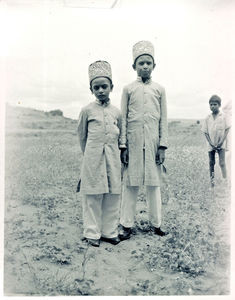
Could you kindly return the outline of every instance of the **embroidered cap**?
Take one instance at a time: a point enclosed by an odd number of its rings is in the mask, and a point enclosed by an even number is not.
[[[91,84],[91,81],[98,77],[106,77],[112,81],[112,73],[110,64],[106,61],[103,61],[99,60],[89,65],[89,71],[88,69],[89,76],[89,80]]]
[[[144,55],[150,55],[153,59],[154,61],[154,47],[152,43],[148,41],[138,41],[133,47],[133,59],[134,63],[139,56]]]

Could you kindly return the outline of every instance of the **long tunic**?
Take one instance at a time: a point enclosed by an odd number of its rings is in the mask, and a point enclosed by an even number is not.
[[[231,127],[227,119],[225,114],[221,112],[219,112],[217,116],[214,118],[212,114],[208,115],[205,120],[202,126],[202,130],[203,132],[208,134],[210,138],[213,145],[216,146],[221,142],[224,137],[226,128],[227,129]],[[224,149],[226,148],[226,139],[222,144],[221,148]],[[208,142],[208,151],[212,151],[213,149]]]
[[[120,194],[121,190],[121,167],[119,145],[119,139],[121,124],[121,114],[119,110],[109,103],[107,104],[102,104],[98,101],[95,101],[83,108],[80,114],[78,124],[78,133],[80,142],[80,146],[83,153],[83,158],[81,170],[81,191],[85,194],[103,194],[105,193]]]
[[[156,166],[156,156],[159,146],[167,147],[167,136],[168,132],[167,125],[167,107],[166,102],[165,89],[157,83],[151,81],[151,79],[144,84],[139,76],[136,81],[124,87],[121,102],[122,122],[121,147],[128,147],[129,159],[127,171],[127,180],[126,184],[129,186],[141,186],[139,185],[157,186],[161,186],[161,166]],[[143,148],[144,150],[144,157],[143,154]]]

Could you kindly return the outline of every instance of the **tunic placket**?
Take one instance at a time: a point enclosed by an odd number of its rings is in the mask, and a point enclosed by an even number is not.
[[[144,163],[145,161],[145,157],[146,151],[145,153],[146,141],[146,132],[145,134],[146,128],[146,106],[147,102],[146,95],[146,87],[144,83],[143,84],[143,111],[142,109],[143,113],[143,182],[142,184],[144,185],[146,170],[146,164]]]
[[[106,107],[102,107],[103,111],[103,117],[104,123],[103,121],[104,127],[104,134],[105,132],[104,141],[104,154],[106,154],[106,146],[108,142],[109,137],[108,134],[109,127],[108,118],[106,110]],[[110,171],[108,167],[107,170],[107,174],[108,184],[108,188],[110,191]],[[106,164],[106,166],[108,162],[107,161],[106,156],[105,155]]]

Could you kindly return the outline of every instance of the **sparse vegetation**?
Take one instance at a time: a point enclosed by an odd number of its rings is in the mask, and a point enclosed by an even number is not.
[[[98,248],[89,247],[82,240],[82,216],[81,195],[75,192],[80,169],[81,156],[76,135],[76,122],[62,117],[55,118],[46,116],[45,113],[24,109],[24,111],[12,111],[6,120],[12,123],[6,127],[5,250],[4,285],[6,295],[153,295],[221,295],[229,293],[229,277],[230,247],[229,232],[230,216],[229,212],[230,204],[229,190],[221,183],[220,169],[216,163],[216,185],[213,192],[209,186],[208,163],[206,144],[198,126],[192,121],[172,123],[168,130],[170,134],[166,160],[167,175],[165,176],[162,190],[163,206],[163,228],[170,232],[164,239],[154,235],[148,223],[144,189],[141,189],[137,206],[137,219],[133,237],[115,246],[104,243]],[[42,128],[32,129],[36,119]]]

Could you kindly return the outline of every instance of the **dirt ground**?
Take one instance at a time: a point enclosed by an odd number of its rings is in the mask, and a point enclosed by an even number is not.
[[[7,107],[6,124],[5,216],[4,261],[4,295],[11,295],[141,295],[228,295],[230,291],[230,185],[222,180],[217,159],[216,168],[216,184],[213,191],[209,186],[207,147],[196,120],[169,121],[169,146],[165,163],[167,170],[162,190],[163,206],[163,229],[170,233],[165,237],[159,237],[154,235],[147,221],[147,217],[144,187],[138,196],[136,222],[132,238],[115,246],[102,242],[99,248],[95,248],[82,241],[82,218],[81,195],[75,192],[80,169],[81,160],[76,133],[76,121],[57,116],[52,117],[40,111]]]

